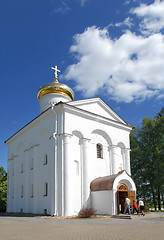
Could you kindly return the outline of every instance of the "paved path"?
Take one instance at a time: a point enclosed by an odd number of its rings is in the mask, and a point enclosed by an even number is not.
[[[108,217],[104,218],[88,219],[64,219],[47,217],[20,217],[4,216],[0,216],[0,239],[5,240],[46,240],[50,239],[59,240],[77,240],[81,239],[88,240],[149,240],[157,240],[164,239],[164,213],[148,213],[145,217],[133,216],[131,220],[120,219],[116,219]]]

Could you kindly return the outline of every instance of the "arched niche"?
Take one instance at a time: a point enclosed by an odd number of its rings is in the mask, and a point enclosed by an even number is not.
[[[96,130],[92,131],[91,136],[92,141],[94,141],[96,143],[101,143],[102,145],[111,146],[112,144],[112,143],[111,139],[107,133],[100,129],[94,129]]]
[[[72,135],[78,137],[76,138],[82,139],[83,138],[83,134],[79,131],[75,130],[73,132],[72,130]]]

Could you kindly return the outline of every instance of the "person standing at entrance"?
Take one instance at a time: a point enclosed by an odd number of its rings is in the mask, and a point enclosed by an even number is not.
[[[130,207],[130,200],[127,196],[125,199],[125,206],[124,215],[128,209],[128,214],[130,215],[131,214]]]

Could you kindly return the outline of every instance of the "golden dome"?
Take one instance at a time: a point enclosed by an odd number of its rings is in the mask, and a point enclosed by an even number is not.
[[[57,79],[57,72],[59,72],[61,71],[57,69],[57,67],[56,65],[54,69],[54,67],[50,67],[55,71],[54,73],[55,75],[54,82],[46,84],[39,88],[37,95],[38,100],[43,96],[50,93],[56,93],[61,94],[67,96],[72,100],[74,99],[74,93],[71,88],[64,84],[59,83]]]
[[[74,98],[74,93],[71,88],[64,84],[62,84],[56,81],[54,81],[54,82],[46,84],[39,88],[37,95],[38,100],[39,99],[44,95],[51,93],[56,93],[68,96],[72,101]]]

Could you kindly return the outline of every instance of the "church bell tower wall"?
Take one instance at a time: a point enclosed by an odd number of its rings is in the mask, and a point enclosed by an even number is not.
[[[60,102],[66,102],[70,101],[70,98],[68,96],[57,93],[51,93],[44,95],[39,99],[40,107],[40,111],[43,112],[50,107],[51,107]]]

